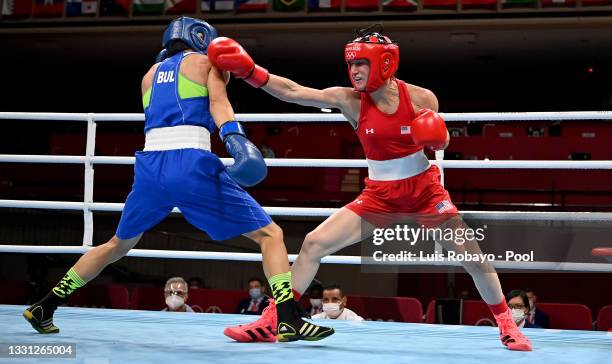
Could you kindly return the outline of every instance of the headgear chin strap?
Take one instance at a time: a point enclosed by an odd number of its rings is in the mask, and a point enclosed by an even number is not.
[[[356,91],[364,91],[362,90],[357,90],[350,73],[351,66],[351,62],[358,59],[364,59],[368,61],[370,66],[369,76],[366,85],[365,92],[373,92],[377,90],[384,84],[386,80],[393,76],[397,70],[399,65],[399,48],[396,42],[391,41],[388,37],[384,36],[378,32],[373,32],[366,30],[358,33],[358,37],[345,46],[345,60],[348,66],[349,77]]]
[[[182,16],[172,21],[166,29],[163,36],[162,45],[168,52],[168,56],[171,56],[179,50],[172,49],[172,45],[178,41],[183,42],[187,47],[192,49],[196,52],[206,54],[209,43],[218,36],[214,27],[202,20]]]

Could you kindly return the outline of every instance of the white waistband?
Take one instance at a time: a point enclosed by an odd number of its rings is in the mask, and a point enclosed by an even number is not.
[[[159,151],[192,148],[210,151],[211,149],[210,133],[205,127],[190,125],[181,125],[172,127],[156,128],[149,130],[146,134],[144,151]]]
[[[382,161],[367,159],[368,167],[368,175],[371,180],[386,181],[400,180],[417,175],[425,171],[430,167],[430,163],[423,151],[422,150],[401,158]]]

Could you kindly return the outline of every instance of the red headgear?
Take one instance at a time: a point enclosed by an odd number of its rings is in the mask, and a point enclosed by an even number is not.
[[[345,46],[345,60],[347,63],[349,71],[349,76],[354,87],[355,85],[350,74],[351,62],[358,59],[365,59],[369,61],[370,71],[365,91],[369,92],[373,92],[380,88],[384,83],[388,79],[394,75],[398,68],[399,62],[399,49],[398,45],[387,37],[375,32],[360,36]]]

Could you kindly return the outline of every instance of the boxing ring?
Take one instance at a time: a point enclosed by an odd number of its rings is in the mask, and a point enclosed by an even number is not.
[[[604,332],[528,329],[524,331],[534,345],[534,352],[514,352],[504,349],[498,339],[497,327],[436,325],[381,322],[359,322],[320,320],[322,324],[332,325],[337,331],[333,336],[319,342],[267,343],[236,343],[222,335],[225,326],[250,322],[254,316],[219,314],[203,314],[75,308],[63,307],[56,312],[55,319],[61,327],[61,334],[42,336],[33,332],[21,316],[23,306],[0,306],[0,329],[15,342],[67,344],[76,343],[76,359],[61,359],[63,363],[101,364],[106,363],[158,363],[171,362],[194,363],[269,363],[273,362],[292,363],[349,363],[374,361],[382,363],[472,364],[478,362],[503,362],[513,360],[560,363],[608,363],[612,354],[612,336]],[[60,362],[40,359],[0,359],[0,363],[33,363]]]
[[[22,306],[0,306],[0,342],[15,341],[22,343],[77,343],[77,358],[63,361],[84,363],[186,361],[231,361],[268,362],[275,360],[290,362],[381,360],[385,362],[472,363],[478,360],[531,359],[555,362],[605,363],[612,355],[612,335],[601,332],[558,330],[524,330],[535,346],[532,353],[506,351],[500,344],[496,328],[377,322],[332,322],[337,333],[328,339],[315,343],[300,342],[285,344],[240,344],[231,342],[222,333],[223,327],[252,320],[250,316],[199,314],[178,314],[142,311],[59,308],[55,319],[62,332],[58,335],[37,335],[21,318]],[[93,247],[93,213],[97,211],[121,211],[124,204],[93,201],[94,165],[134,165],[135,157],[95,156],[96,125],[101,122],[144,121],[143,114],[87,114],[13,113],[1,112],[0,120],[70,121],[86,123],[87,128],[85,156],[51,155],[0,155],[0,163],[45,163],[80,164],[84,166],[84,201],[0,200],[0,208],[11,208],[83,211],[84,234],[81,244],[72,246],[14,245],[0,242],[0,253],[82,253]],[[448,168],[477,169],[612,169],[612,161],[443,160],[443,151],[436,153],[435,163],[442,172]],[[533,113],[481,113],[441,114],[446,121],[470,121],[477,122],[589,120],[612,120],[612,112],[537,112]],[[528,220],[612,221],[612,213],[570,212],[462,211],[463,216],[489,220]],[[164,258],[261,261],[261,254],[248,253],[176,251],[133,249],[128,256]],[[496,261],[493,265],[498,268],[592,272],[612,272],[612,263],[546,262],[512,262]],[[341,122],[346,120],[339,114],[237,114],[237,120],[244,122]],[[327,159],[276,159],[265,159],[269,167],[323,167],[356,168],[368,167],[365,160]],[[330,216],[336,209],[327,208],[263,207],[271,216]],[[361,264],[361,257],[335,255],[322,259],[323,264]],[[609,247],[594,253],[601,258],[612,254]],[[20,362],[45,362],[44,359],[20,359]],[[0,363],[15,361],[0,356]],[[456,265],[460,263],[447,261],[441,264]],[[228,159],[222,159],[225,164],[233,163]],[[294,261],[297,255],[290,255],[290,261]]]

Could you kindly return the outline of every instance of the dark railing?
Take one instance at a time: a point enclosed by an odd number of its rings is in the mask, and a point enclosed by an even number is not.
[[[247,0],[214,0],[210,1],[188,0],[169,2],[162,0],[81,0],[69,2],[65,0],[0,0],[2,4],[1,21],[7,23],[36,23],[122,21],[147,22],[184,15],[188,15],[213,19],[236,21],[254,19],[293,19],[306,18],[321,19],[339,17],[355,17],[359,18],[375,16],[386,18],[393,18],[409,16],[424,17],[463,15],[487,15],[496,16],[501,13],[509,15],[557,14],[588,13],[604,13],[612,11],[612,0]]]

